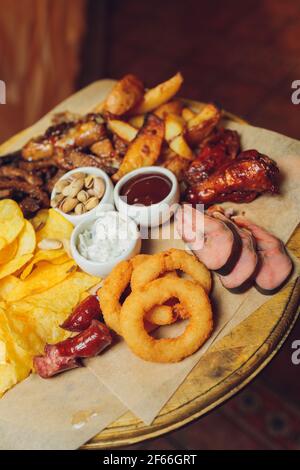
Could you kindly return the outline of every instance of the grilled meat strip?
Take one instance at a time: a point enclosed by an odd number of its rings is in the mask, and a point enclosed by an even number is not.
[[[22,159],[29,161],[37,160],[54,156],[58,147],[64,149],[72,147],[89,147],[102,138],[106,137],[106,130],[101,115],[97,114],[88,114],[83,118],[74,122],[65,122],[49,127],[43,135],[29,141],[22,149]]]

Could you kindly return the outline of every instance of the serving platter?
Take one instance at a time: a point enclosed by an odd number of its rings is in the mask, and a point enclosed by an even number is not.
[[[214,344],[202,358],[170,400],[164,407],[151,425],[147,426],[129,412],[113,423],[81,448],[88,449],[108,449],[132,444],[156,437],[178,428],[209,412],[239,391],[251,381],[271,360],[280,349],[294,325],[300,312],[299,304],[300,294],[300,278],[296,278],[284,289],[253,313],[227,336]],[[99,80],[64,101],[33,126],[15,136],[0,147],[0,155],[17,150],[31,137],[42,133],[50,124],[52,114],[66,110],[83,114],[88,112],[107,95],[114,83],[112,80]],[[298,227],[289,241],[288,246],[291,252],[296,256],[300,257],[300,227]],[[237,122],[247,124],[239,118],[229,113],[225,113],[225,117]],[[196,107],[202,107],[204,103],[190,102]]]

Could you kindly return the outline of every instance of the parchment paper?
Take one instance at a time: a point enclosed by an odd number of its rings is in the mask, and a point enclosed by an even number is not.
[[[259,294],[254,288],[243,294],[232,294],[222,287],[217,277],[214,275],[214,287],[212,297],[214,308],[214,321],[215,325],[213,335],[197,353],[178,364],[158,364],[148,363],[138,358],[127,348],[126,344],[122,341],[100,358],[96,358],[89,361],[88,366],[98,377],[132,412],[146,423],[150,424],[158,413],[216,338],[220,339],[265,302],[270,298]],[[299,223],[300,191],[300,143],[296,141],[273,132],[245,125],[230,122],[228,127],[238,130],[242,137],[242,149],[249,149],[254,148],[268,155],[278,163],[282,175],[281,190],[281,195],[263,195],[250,204],[224,204],[235,209],[272,232],[286,243]],[[158,252],[171,247],[185,248],[180,240],[144,240],[143,251],[148,253]],[[182,325],[174,325],[164,329],[164,336],[178,332]],[[295,276],[298,269],[296,265]]]
[[[182,382],[214,340],[230,330],[268,299],[252,290],[245,294],[236,296],[227,292],[216,279],[213,295],[215,328],[213,336],[198,353],[179,364],[170,365],[150,364],[135,357],[121,341],[103,355],[88,362],[88,368],[75,370],[47,381],[33,375],[6,394],[0,402],[0,449],[75,449],[125,412],[127,406],[146,423],[150,423],[162,407]],[[236,205],[238,209],[279,236],[286,242],[299,222],[300,143],[296,141],[272,132],[230,122],[230,127],[238,130],[242,136],[242,148],[255,148],[277,160],[282,174],[286,175],[283,181],[281,196],[263,196],[248,205]],[[43,132],[50,125],[52,113],[68,110],[79,113],[86,113],[103,100],[115,82],[111,80],[101,80],[90,85],[63,102],[33,126],[27,129],[0,146],[0,156],[17,150],[31,138]],[[153,241],[144,246],[145,251],[153,252],[173,246],[182,246],[179,241],[171,243]],[[82,427],[77,425],[83,415],[85,423]]]
[[[46,381],[34,374],[8,392],[0,401],[0,450],[69,450],[76,449],[126,412],[126,407],[100,383],[98,379],[86,368],[80,368]]]

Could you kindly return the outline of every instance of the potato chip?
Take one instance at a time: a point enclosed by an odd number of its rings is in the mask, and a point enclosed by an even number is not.
[[[19,206],[15,201],[9,199],[5,199],[0,201],[0,250],[2,250],[4,246],[9,244],[13,242],[19,234],[24,226],[25,220],[23,216],[22,212]]]
[[[91,276],[87,274],[79,272],[75,272],[58,284],[44,292],[32,295],[12,304],[11,307],[12,316],[20,318],[20,314],[27,321],[32,321],[35,325],[35,330],[39,337],[45,342],[54,343],[68,337],[69,333],[59,327],[72,311],[82,298],[82,295],[99,282],[99,278]]]
[[[73,225],[63,217],[63,216],[53,209],[50,209],[48,217],[45,225],[42,229],[37,232],[37,241],[39,242],[45,238],[56,239],[63,241],[65,239],[70,239],[73,229]]]
[[[56,258],[61,259],[62,259],[62,261],[58,263],[53,263],[56,264],[61,264],[69,259],[66,255],[65,251],[62,249],[58,249],[60,250],[40,250],[36,252],[32,260],[31,261],[25,268],[21,274],[20,278],[23,280],[27,278],[27,277],[32,271],[34,267],[38,262],[43,261],[49,261],[53,262]]]
[[[0,280],[0,300],[7,301],[11,292],[20,285],[21,285],[21,280],[17,277],[13,275],[10,275]]]
[[[36,244],[36,235],[33,226],[29,221],[25,220],[25,224],[21,232],[18,237],[18,248],[15,256],[17,257],[34,252]]]
[[[13,242],[3,247],[0,251],[0,264],[2,264],[6,263],[16,256],[14,255],[16,255],[18,248],[18,239],[15,239]]]
[[[33,256],[33,255],[29,253],[30,254],[25,254],[21,256],[12,259],[12,260],[7,263],[0,265],[0,280],[9,275],[14,273],[19,270],[29,261],[30,261]]]
[[[45,225],[49,214],[49,210],[47,209],[41,209],[30,221],[32,224],[36,232],[42,229]]]
[[[24,280],[20,280],[20,282],[15,284],[14,289],[9,292],[6,292],[6,301],[13,302],[38,292],[42,292],[59,283],[72,273],[77,267],[76,263],[72,260],[69,261],[59,265],[54,265],[49,262],[40,262],[39,266]]]
[[[0,349],[1,353],[0,358],[0,395],[1,395],[19,381],[25,379],[29,374],[32,367],[32,355],[21,347],[20,347],[16,338],[17,334],[14,333],[12,329],[5,311],[3,307],[0,307]]]

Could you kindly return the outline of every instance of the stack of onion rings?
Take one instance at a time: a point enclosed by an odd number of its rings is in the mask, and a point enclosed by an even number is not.
[[[146,285],[143,289],[131,293],[125,301],[122,307],[120,315],[120,324],[123,337],[132,351],[144,360],[155,362],[177,362],[192,354],[200,348],[210,335],[213,327],[212,314],[211,306],[207,295],[204,289],[200,285],[185,279],[167,278],[161,278],[153,281]],[[179,336],[175,338],[170,338],[156,339],[150,336],[145,329],[144,324],[144,318],[146,313],[156,305],[163,304],[167,299],[172,297],[177,297],[183,306],[189,317],[189,323],[183,333]]]

